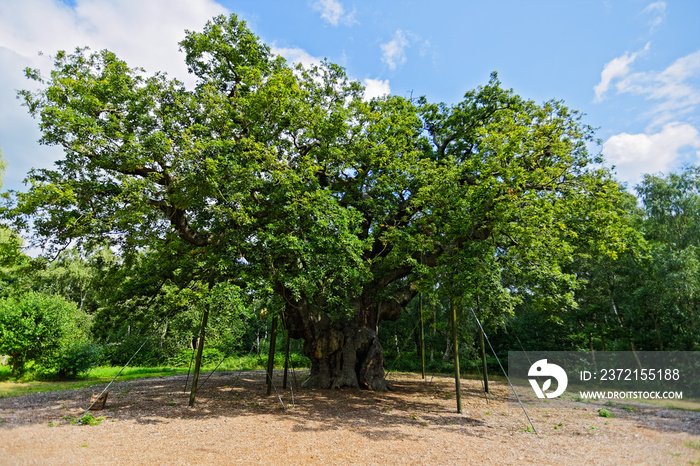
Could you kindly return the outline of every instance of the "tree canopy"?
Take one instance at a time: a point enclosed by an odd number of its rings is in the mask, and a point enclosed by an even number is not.
[[[20,91],[29,112],[39,120],[43,144],[63,146],[65,157],[52,169],[33,170],[28,176],[29,190],[16,196],[14,205],[6,212],[17,228],[34,230],[33,243],[52,253],[75,241],[88,247],[108,243],[128,261],[143,251],[151,251],[152,274],[181,287],[193,280],[235,286],[251,296],[281,298],[280,312],[291,335],[302,340],[313,367],[307,385],[384,388],[383,357],[376,330],[381,321],[394,320],[422,287],[439,276],[441,285],[457,294],[476,287],[492,301],[515,303],[522,295],[535,293],[548,306],[574,306],[575,275],[565,268],[576,256],[597,253],[614,259],[634,234],[624,223],[622,190],[588,148],[595,145],[593,130],[559,100],[538,104],[501,87],[495,72],[486,84],[466,93],[461,102],[451,106],[393,96],[363,101],[363,88],[336,65],[326,63],[310,68],[294,67],[272,53],[235,15],[215,17],[201,32],[188,31],[181,45],[189,71],[199,79],[194,90],[165,75],[129,66],[110,52],[81,49],[56,54],[50,77],[29,68],[25,74],[43,86],[38,92]]]

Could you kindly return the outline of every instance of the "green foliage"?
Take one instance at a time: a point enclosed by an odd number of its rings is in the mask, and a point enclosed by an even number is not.
[[[201,283],[194,281],[187,282],[176,276],[169,280],[163,280],[158,272],[163,263],[148,251],[140,255],[135,263],[127,265],[117,263],[95,280],[104,291],[99,294],[95,322],[100,324],[94,328],[94,333],[106,346],[103,362],[116,365],[126,363],[151,333],[155,333],[133,360],[135,364],[158,364],[177,359],[183,350],[195,346],[202,312],[208,307],[210,314],[206,337],[208,347],[215,351],[219,358],[235,352],[248,351],[252,343],[248,336],[259,325],[248,297],[235,284],[219,283],[210,291]],[[160,323],[161,327],[156,331],[156,326]]]
[[[54,374],[62,379],[72,379],[81,374],[85,374],[98,365],[101,359],[102,346],[96,343],[83,339],[63,344],[59,352],[52,357],[44,358],[42,365],[48,372]]]
[[[116,260],[112,251],[105,247],[98,247],[95,251],[84,252],[77,248],[69,248],[63,251],[52,261],[42,268],[36,271],[33,279],[34,287],[46,292],[58,294],[77,304],[78,308],[90,313],[94,312],[98,305],[97,301],[99,298],[97,288],[100,284],[98,275],[110,266],[115,264]]]
[[[0,150],[0,189],[2,188],[3,184],[3,176],[7,166],[6,162],[3,157],[1,148]]]
[[[0,353],[9,355],[14,375],[19,375],[26,369],[27,363],[34,363],[34,370],[38,373],[66,378],[73,378],[88,371],[98,363],[101,347],[89,340],[90,318],[72,303],[58,296],[29,291],[0,300]]]
[[[578,340],[577,349],[616,350],[697,350],[700,346],[700,328],[698,324],[700,308],[700,173],[698,167],[688,167],[679,173],[666,176],[646,176],[637,189],[641,203],[631,196],[626,201],[627,223],[635,228],[640,238],[632,248],[614,260],[592,253],[575,261],[570,269],[585,280],[585,284],[577,294],[578,308],[561,321],[564,331]]]
[[[21,372],[29,361],[33,361],[38,363],[49,362],[65,347],[66,343],[71,342],[79,331],[74,321],[77,314],[75,305],[58,297],[34,292],[29,292],[18,296],[13,296],[0,300],[0,353],[8,355],[13,369],[13,373]]]
[[[206,366],[218,364],[224,356],[220,351],[215,348],[205,347],[202,356],[202,365]],[[169,360],[169,363],[177,367],[188,367],[192,359],[195,350],[183,350]]]
[[[559,100],[538,104],[502,87],[496,74],[453,106],[391,96],[363,102],[363,88],[335,64],[293,68],[271,52],[235,15],[212,18],[201,32],[188,31],[181,45],[189,71],[198,78],[196,89],[186,89],[181,82],[128,65],[110,51],[57,52],[50,78],[28,69],[26,76],[40,84],[39,90],[18,93],[31,114],[39,120],[43,144],[63,146],[66,155],[54,169],[33,169],[28,175],[29,191],[13,194],[4,215],[18,230],[32,229],[31,245],[46,246],[46,253],[60,251],[73,241],[77,246],[38,274],[41,288],[65,296],[94,317],[94,336],[105,345],[103,360],[123,364],[150,333],[159,330],[135,360],[144,364],[182,358],[181,352],[193,344],[202,314],[209,309],[211,324],[207,337],[219,355],[259,347],[265,324],[258,312],[284,312],[284,321],[294,338],[304,338],[312,353],[332,325],[376,329],[381,322],[397,321],[405,307],[411,319],[389,328],[380,338],[413,342],[408,350],[396,349],[398,364],[406,366],[416,346],[413,325],[422,317],[428,325],[427,339],[432,363],[442,365],[448,352],[446,304],[455,301],[460,311],[460,338],[473,346],[472,309],[490,330],[501,329],[516,310],[525,314],[524,325],[560,324],[561,331],[547,331],[547,340],[581,346],[587,332],[576,330],[569,341],[558,338],[591,315],[611,317],[582,287],[584,277],[599,298],[603,281],[596,268],[625,255],[637,238],[627,216],[629,200],[588,147],[595,142],[592,128]],[[685,255],[667,265],[678,280],[695,272]],[[421,290],[434,304],[423,316],[409,304]],[[524,340],[539,341],[535,331]]]
[[[206,296],[209,307],[210,315],[207,337],[210,346],[214,348],[222,355],[238,354],[250,351],[253,344],[250,336],[253,331],[260,330],[263,324],[255,313],[255,306],[240,288],[230,283],[218,283]],[[203,301],[202,305],[207,305]]]
[[[23,248],[23,242],[22,238],[9,228],[4,225],[0,224],[0,298],[4,298],[15,292],[22,290],[26,290],[30,286],[31,274],[34,264],[31,258],[24,253]]]
[[[601,417],[610,418],[615,416],[609,411],[603,408],[602,408],[598,410],[599,416]]]
[[[700,347],[700,250],[700,167],[688,167],[680,173],[661,177],[647,175],[637,189],[644,206],[645,216],[642,228],[650,247],[650,259],[643,263],[646,273],[637,277],[635,294],[640,298],[636,303],[635,321],[630,323],[631,331],[639,334],[637,341],[651,341],[659,349],[696,350]]]
[[[75,419],[70,422],[71,425],[76,424],[89,425],[93,426],[98,425],[106,418],[102,416],[95,418],[92,414],[88,413],[83,416],[83,417]],[[87,445],[82,445],[85,446]]]
[[[128,333],[129,325],[125,327],[119,327],[112,333],[110,333],[110,339],[107,343],[103,343],[103,348],[100,355],[99,363],[102,365],[112,365],[117,366],[124,365],[130,360],[132,365],[147,366],[151,366],[166,363],[170,357],[178,351],[178,346],[173,344],[163,344],[155,337],[147,341],[149,334],[145,333]],[[137,355],[136,351],[141,348]]]

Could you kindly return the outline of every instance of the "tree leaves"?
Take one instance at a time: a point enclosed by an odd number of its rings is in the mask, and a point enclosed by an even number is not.
[[[192,280],[236,281],[252,293],[268,294],[271,290],[297,303],[307,303],[330,315],[350,317],[370,301],[377,316],[363,320],[378,323],[379,310],[407,304],[432,267],[444,286],[463,294],[472,289],[510,310],[518,293],[536,290],[558,302],[569,301],[574,279],[561,270],[588,240],[613,253],[622,245],[603,237],[619,225],[619,189],[606,171],[590,166],[599,159],[585,149],[594,136],[578,115],[556,100],[538,105],[502,88],[496,75],[452,106],[391,96],[364,102],[361,85],[349,79],[342,68],[327,62],[309,69],[291,67],[249,31],[245,23],[233,15],[213,18],[201,32],[188,31],[181,45],[189,70],[200,79],[193,91],[162,74],[148,75],[142,69],[130,67],[109,51],[58,53],[49,79],[30,69],[26,76],[43,84],[41,91],[20,93],[30,112],[40,120],[42,143],[63,146],[66,154],[54,170],[36,170],[29,174],[30,191],[16,194],[16,205],[8,213],[18,227],[35,229],[35,243],[59,249],[75,239],[91,244],[111,243],[126,257],[160,253],[165,264],[153,273],[171,274],[183,269]],[[398,318],[398,312],[384,311],[383,318]]]

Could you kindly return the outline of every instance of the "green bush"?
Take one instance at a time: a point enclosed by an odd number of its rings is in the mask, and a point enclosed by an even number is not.
[[[76,322],[79,312],[74,304],[60,297],[36,292],[28,292],[18,296],[13,296],[0,300],[0,354],[8,355],[13,374],[17,375],[23,371],[28,362],[34,362],[40,364],[53,358],[64,348],[67,342],[74,341],[81,333]]]
[[[55,374],[60,378],[74,378],[80,375],[88,372],[99,364],[102,347],[95,343],[88,341],[79,341],[70,343],[61,349],[60,353],[49,362],[44,362],[43,365],[51,372]]]
[[[163,340],[154,335],[149,339],[149,330],[128,332],[128,326],[124,326],[109,335],[107,340],[103,345],[103,349],[100,361],[100,365],[107,365],[120,366],[125,364],[133,357],[130,364],[142,366],[157,366],[165,363],[178,354],[179,349],[176,341],[169,339]]]
[[[224,356],[220,351],[215,348],[207,348],[205,344],[202,356],[202,365],[205,366],[218,364]],[[182,350],[175,356],[169,359],[169,364],[178,367],[188,367],[191,361],[193,361],[193,350]]]

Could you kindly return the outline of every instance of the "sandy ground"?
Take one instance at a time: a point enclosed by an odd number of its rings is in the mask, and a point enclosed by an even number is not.
[[[507,385],[492,382],[492,396],[485,398],[480,380],[463,380],[463,414],[456,414],[453,380],[444,376],[429,377],[424,381],[414,374],[389,374],[395,391],[377,393],[355,390],[304,390],[291,382],[291,389],[281,390],[281,372],[274,377],[279,395],[266,396],[263,372],[230,372],[214,374],[201,388],[195,408],[187,407],[188,395],[183,393],[185,375],[116,383],[111,388],[105,409],[92,414],[105,417],[99,425],[70,424],[71,420],[80,417],[89,404],[92,393],[102,387],[50,392],[0,400],[0,464],[76,464],[80,463],[179,464],[473,464],[700,464],[700,413],[634,404],[634,411],[592,403],[574,403],[568,408],[537,408],[527,411],[540,435],[527,431],[528,421],[519,407],[507,403]],[[614,414],[613,418],[601,418],[597,412],[603,406]]]

